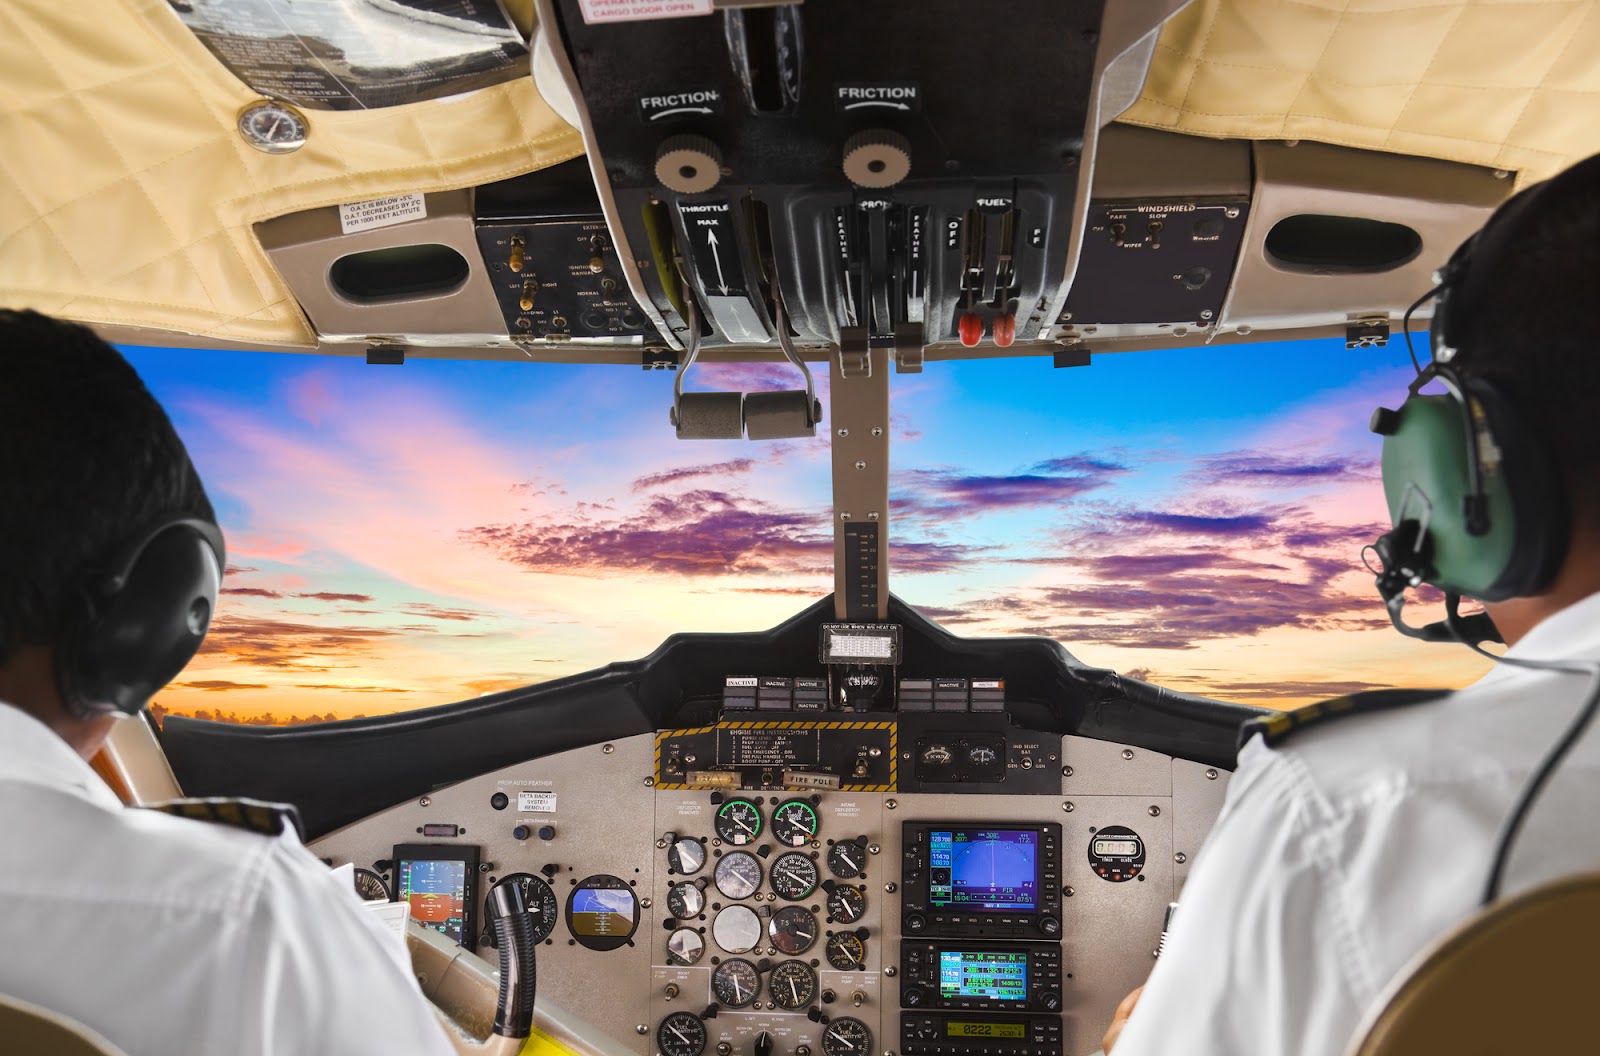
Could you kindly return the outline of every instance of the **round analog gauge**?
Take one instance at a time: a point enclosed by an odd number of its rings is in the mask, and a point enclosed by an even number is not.
[[[714,881],[720,893],[731,899],[744,899],[754,894],[760,886],[762,875],[761,865],[755,857],[745,852],[733,852],[723,857],[718,863],[714,871]]]
[[[830,965],[839,971],[849,971],[859,969],[864,963],[866,956],[865,943],[859,936],[851,932],[836,932],[830,936],[826,944],[826,956]]]
[[[237,128],[247,143],[256,149],[271,154],[282,154],[295,151],[306,143],[309,133],[309,123],[303,114],[291,106],[269,101],[264,101],[244,108],[237,118]]]
[[[353,875],[354,890],[363,901],[374,902],[383,902],[392,900],[388,885],[378,873],[362,868],[355,868]]]
[[[971,763],[981,766],[993,765],[997,757],[995,750],[987,745],[977,745],[970,748],[968,752],[968,758]]]
[[[671,933],[667,941],[667,959],[670,964],[683,966],[692,965],[698,962],[704,954],[705,948],[704,940],[698,931],[688,928],[680,928]]]
[[[808,1006],[815,1000],[817,992],[817,976],[810,966],[799,960],[789,960],[778,963],[772,970],[768,980],[768,991],[771,1000],[781,1008],[788,1010],[796,1010]]]
[[[737,798],[725,801],[719,808],[714,818],[714,827],[718,836],[726,842],[739,846],[750,844],[756,840],[762,829],[762,818],[760,810],[755,803],[747,799]]]
[[[851,879],[864,875],[866,868],[866,850],[859,841],[846,840],[835,843],[830,850],[827,857],[828,867],[834,876],[841,879]]]
[[[821,878],[816,863],[807,855],[797,852],[790,852],[781,856],[773,863],[771,871],[771,886],[779,896],[789,901],[796,901],[806,898],[815,891]]]
[[[559,914],[559,909],[556,897],[544,879],[525,873],[513,873],[503,878],[498,884],[514,884],[519,887],[533,925],[533,941],[542,943],[552,933]],[[492,896],[486,899],[484,918],[486,926],[485,943],[492,948],[498,948],[498,940],[493,926],[497,916]]]
[[[821,1045],[824,1056],[866,1056],[870,1051],[872,1044],[872,1036],[868,1027],[860,1020],[849,1017],[842,1017],[832,1020],[822,1034]]]
[[[671,886],[668,891],[667,902],[669,911],[674,917],[682,919],[698,917],[705,910],[705,897],[700,884],[693,882],[683,882]]]
[[[814,944],[820,929],[815,917],[811,912],[801,906],[788,906],[777,911],[768,922],[768,935],[772,945],[782,953],[793,956],[804,952]]]
[[[830,893],[827,901],[828,919],[836,923],[853,923],[861,919],[866,909],[865,895],[858,888],[846,885],[836,885]]]
[[[678,839],[668,848],[668,857],[669,867],[678,874],[689,875],[696,873],[704,866],[706,859],[706,852],[704,847],[697,839]]]
[[[702,1056],[708,1039],[707,1031],[703,1021],[692,1012],[680,1011],[667,1016],[660,1024],[656,1033],[656,1039],[661,1056]]]
[[[756,967],[749,961],[741,959],[730,959],[717,966],[712,975],[712,988],[714,997],[721,1006],[735,1009],[747,1007],[755,1001],[759,988],[759,978]]]
[[[812,841],[816,837],[819,827],[818,815],[810,803],[799,798],[785,802],[775,808],[772,817],[772,834],[779,842],[791,847],[801,847]]]
[[[726,952],[736,954],[748,952],[758,947],[763,935],[763,929],[760,919],[754,911],[747,906],[735,905],[726,908],[719,912],[712,924],[712,935],[717,944]]]

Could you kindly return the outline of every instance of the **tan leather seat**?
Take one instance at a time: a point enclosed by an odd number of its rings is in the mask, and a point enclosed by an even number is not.
[[[1595,1052],[1600,1031],[1600,1004],[1597,1000],[1595,958],[1600,946],[1600,872],[1562,879],[1507,899],[1469,919],[1424,954],[1409,973],[1402,973],[1349,1049],[1351,1056],[1393,1056],[1440,1053],[1482,1054]]]
[[[9,1056],[125,1056],[124,1052],[96,1033],[59,1014],[5,995],[0,995],[0,1047]]]

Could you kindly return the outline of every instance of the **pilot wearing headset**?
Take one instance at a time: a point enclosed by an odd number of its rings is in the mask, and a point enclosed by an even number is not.
[[[29,312],[0,311],[0,937],[0,993],[58,1012],[98,1032],[131,1056],[195,1054],[446,1054],[453,1051],[396,943],[365,912],[353,892],[303,847],[287,814],[264,809],[252,813],[283,831],[265,835],[124,806],[88,764],[117,721],[128,721],[191,659],[206,633],[224,565],[223,540],[197,474],[166,415],[122,357],[88,330]]]
[[[1392,691],[1336,701],[1249,725],[1225,806],[1189,877],[1163,950],[1146,985],[1123,1002],[1104,1045],[1117,1056],[1341,1056],[1388,986],[1422,950],[1485,903],[1545,880],[1600,866],[1600,736],[1581,736],[1600,699],[1600,343],[1590,322],[1600,288],[1600,160],[1598,155],[1510,199],[1440,272],[1432,333],[1434,356],[1401,408],[1376,411],[1371,426],[1384,437],[1383,474],[1393,529],[1375,544],[1379,587],[1396,627],[1413,636],[1473,646],[1502,639],[1510,646],[1499,666],[1470,687],[1450,694]],[[1415,628],[1401,617],[1405,589],[1425,582],[1445,591],[1449,619]],[[1462,595],[1483,601],[1489,618],[1458,613]]]

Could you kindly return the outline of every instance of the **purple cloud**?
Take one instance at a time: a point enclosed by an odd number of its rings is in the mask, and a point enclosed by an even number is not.
[[[683,467],[641,477],[632,482],[631,488],[635,491],[640,491],[702,477],[721,477],[750,471],[757,463],[753,458],[739,458],[733,460],[717,463]]]
[[[1265,452],[1239,451],[1200,460],[1195,476],[1210,484],[1278,484],[1300,482],[1315,482],[1370,477],[1377,466],[1376,460],[1369,457],[1329,456],[1318,458],[1295,457]]]

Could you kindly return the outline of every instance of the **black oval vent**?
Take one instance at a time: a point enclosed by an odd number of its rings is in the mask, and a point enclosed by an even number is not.
[[[1264,244],[1268,260],[1280,269],[1311,274],[1349,274],[1380,273],[1398,268],[1417,258],[1423,242],[1418,233],[1406,225],[1363,218],[1314,214],[1297,214],[1278,221],[1268,233]]]
[[[330,267],[329,280],[335,291],[348,300],[358,303],[376,303],[451,293],[463,286],[471,270],[466,259],[453,248],[438,243],[390,247],[350,254],[337,259]]]

